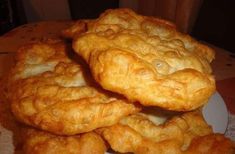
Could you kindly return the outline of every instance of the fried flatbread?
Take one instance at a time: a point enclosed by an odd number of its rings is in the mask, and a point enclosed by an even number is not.
[[[33,154],[31,153],[38,154],[103,154],[106,152],[107,148],[104,141],[103,140],[99,135],[93,132],[90,132],[78,135],[72,136],[62,136],[54,135],[50,133],[34,129],[29,129],[29,128],[25,130],[24,129],[25,135],[25,137],[23,147],[23,152],[26,154]]]
[[[116,123],[123,117],[139,111],[139,108],[125,100],[103,90],[97,86],[93,86],[94,84],[92,78],[86,77],[82,66],[69,58],[66,54],[66,45],[61,42],[57,42],[55,43],[38,43],[25,46],[20,49],[17,55],[16,61],[16,65],[12,70],[9,76],[8,91],[8,97],[11,103],[11,107],[12,111],[18,120],[29,125],[57,134],[71,135],[91,131],[97,128],[112,125]]]
[[[105,89],[122,94],[132,102],[139,101],[142,105],[149,106],[158,106],[169,110],[186,111],[195,109],[207,102],[208,98],[212,95],[215,90],[215,82],[211,72],[210,62],[213,60],[214,56],[213,50],[188,36],[177,31],[172,24],[161,19],[143,16],[139,15],[128,9],[116,9],[105,11],[99,18],[94,21],[87,27],[87,31],[76,36],[73,41],[73,47],[78,54],[82,56],[89,65],[93,76],[98,83]]]
[[[164,122],[160,119],[156,117],[149,118],[148,115],[142,113],[140,114],[131,115],[122,119],[119,124],[116,124],[112,126],[99,129],[98,131],[110,145],[113,150],[119,152],[123,153],[130,152],[138,154],[144,153],[149,154],[161,153],[162,154],[180,154],[193,152],[195,153],[199,152],[203,153],[211,153],[219,151],[222,152],[222,151],[231,154],[234,152],[234,143],[230,140],[226,138],[222,135],[217,134],[213,134],[211,127],[206,123],[199,111],[193,111],[195,112],[190,112],[180,115],[176,115],[172,118]],[[224,141],[223,145],[215,148],[216,144],[222,143]]]

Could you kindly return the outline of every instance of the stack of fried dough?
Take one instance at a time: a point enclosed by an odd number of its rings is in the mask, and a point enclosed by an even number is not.
[[[25,45],[18,50],[15,65],[10,72],[6,84],[6,93],[13,114],[18,121],[26,125],[23,132],[25,135],[23,143],[23,151],[28,154],[32,153],[49,154],[57,153],[74,154],[102,154],[106,152],[117,153],[156,154],[206,153],[231,154],[235,152],[235,146],[233,142],[221,134],[215,134],[202,116],[201,109],[215,91],[215,83],[210,65],[215,56],[213,50],[188,36],[177,31],[174,24],[157,18],[142,16],[128,9],[106,10],[98,19],[78,21],[71,27],[62,32],[63,36],[72,40],[72,45],[66,40],[45,40],[41,42]]]

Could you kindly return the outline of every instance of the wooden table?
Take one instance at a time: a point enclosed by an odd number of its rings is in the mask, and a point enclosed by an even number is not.
[[[51,21],[47,22],[34,23],[21,26],[11,31],[0,37],[0,76],[7,72],[13,64],[13,60],[14,54],[18,47],[26,43],[30,42],[34,42],[41,39],[45,37],[56,38],[60,37],[60,31],[70,26],[71,22],[67,21]],[[230,115],[235,115],[235,55],[225,50],[215,46],[208,44],[210,46],[215,50],[216,54],[216,58],[213,62],[212,65],[217,85],[217,90],[223,98],[226,104],[229,111]],[[235,130],[235,125],[234,128]],[[234,136],[235,138],[235,133]]]

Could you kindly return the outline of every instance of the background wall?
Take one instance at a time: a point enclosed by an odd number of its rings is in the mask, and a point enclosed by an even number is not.
[[[64,20],[71,19],[69,6],[67,0],[22,0],[26,16],[28,22],[33,22],[43,20]]]
[[[235,1],[233,0],[204,0],[199,13],[192,32],[191,35],[197,38],[197,39],[205,41],[227,50],[231,52],[235,53]]]

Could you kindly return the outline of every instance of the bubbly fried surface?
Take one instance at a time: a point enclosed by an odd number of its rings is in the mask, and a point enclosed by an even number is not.
[[[33,129],[28,129],[26,130],[25,131],[25,139],[23,147],[23,150],[25,154],[74,154],[104,154],[107,149],[105,143],[101,137],[97,134],[93,132],[90,132],[79,135],[71,136],[57,136],[46,132]]]
[[[219,151],[231,151],[232,147],[232,142],[221,135],[219,136],[216,134],[212,134],[212,130],[210,126],[206,123],[199,111],[194,111],[175,116],[161,124],[161,120],[157,119],[154,121],[150,120],[147,115],[143,114],[139,114],[131,115],[122,119],[119,124],[113,125],[114,126],[99,129],[98,131],[110,145],[115,151],[123,153],[127,152],[140,153],[159,153],[163,154],[168,153],[189,153],[195,149],[199,152],[202,151],[205,153]],[[216,144],[221,142],[225,141],[223,146],[212,149]],[[206,143],[209,143],[208,148]]]
[[[16,65],[10,73],[8,87],[8,97],[11,102],[11,107],[12,111],[18,120],[32,126],[57,134],[61,134],[70,135],[80,133],[87,132],[100,127],[109,126],[118,122],[123,117],[139,111],[139,108],[123,99],[117,97],[111,94],[106,92],[98,87],[93,87],[94,84],[91,78],[85,76],[87,75],[80,65],[66,56],[66,48],[65,44],[61,42],[47,44],[43,43],[31,44],[20,49],[17,55],[16,61],[17,61]]]
[[[189,36],[182,34],[175,29],[174,25],[163,20],[139,15],[128,9],[118,9],[114,10],[108,10],[102,14],[99,18],[94,21],[87,27],[87,31],[75,37],[73,41],[73,47],[77,53],[83,57],[89,65],[93,76],[98,83],[105,89],[122,94],[132,101],[137,101],[146,106],[157,106],[171,110],[186,111],[195,109],[207,102],[208,98],[212,95],[215,90],[215,82],[211,72],[210,62],[214,59],[214,52],[208,47],[196,41]]]

